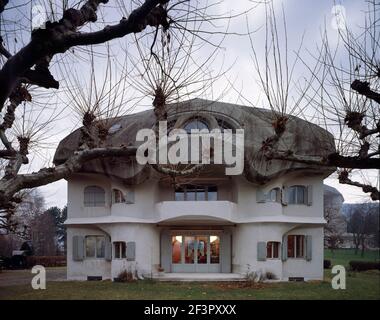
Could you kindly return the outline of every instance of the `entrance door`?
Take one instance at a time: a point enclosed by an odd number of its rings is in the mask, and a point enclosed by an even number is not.
[[[220,272],[220,237],[217,235],[172,235],[172,272]]]

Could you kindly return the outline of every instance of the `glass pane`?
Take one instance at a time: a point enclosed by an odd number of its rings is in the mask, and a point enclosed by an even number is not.
[[[182,191],[176,191],[175,194],[175,201],[184,201],[185,199],[184,192]]]
[[[220,259],[220,240],[218,236],[211,235],[210,238],[210,263],[213,264],[218,264]]]
[[[206,192],[204,188],[201,188],[197,189],[197,195],[196,193],[197,201],[205,201],[206,199]]]
[[[295,257],[294,246],[295,245],[294,241],[294,237],[293,235],[289,235],[288,238],[288,257],[293,258]]]
[[[172,236],[172,263],[174,264],[181,263],[181,252],[182,240],[182,236]]]
[[[272,258],[272,242],[268,242],[267,245],[267,258]]]
[[[304,255],[304,236],[296,236],[297,243],[296,248],[296,257],[299,258],[303,257]]]
[[[208,127],[206,123],[202,121],[195,119],[187,123],[184,127],[185,130],[189,133],[191,133],[191,130],[194,129],[200,129],[198,130],[204,129],[208,129]]]
[[[291,187],[290,189],[289,187],[289,191],[288,200],[289,204],[295,204],[296,202],[296,189],[295,187]]]
[[[217,187],[209,187],[208,190],[208,201],[217,201]]]
[[[194,262],[194,251],[195,237],[190,236],[186,236],[184,237],[185,253],[185,263],[188,264],[193,264]]]
[[[116,259],[120,258],[120,242],[116,242],[114,243],[115,257]]]
[[[297,188],[297,202],[298,204],[302,204],[305,203],[304,198],[305,188],[301,186],[300,186],[298,187]]]
[[[86,237],[86,257],[93,258],[95,257],[95,237]]]
[[[186,200],[189,201],[194,201],[196,200],[195,191],[193,190],[187,190],[186,195]]]
[[[104,237],[97,237],[96,242],[96,257],[99,258],[104,258],[105,256],[105,241]]]
[[[121,252],[122,258],[126,258],[126,244],[127,243],[123,242],[121,244]]]
[[[208,237],[206,236],[201,236],[196,238],[198,242],[197,245],[197,263],[200,264],[207,264],[207,249]]]
[[[273,242],[273,258],[279,258],[279,242]]]

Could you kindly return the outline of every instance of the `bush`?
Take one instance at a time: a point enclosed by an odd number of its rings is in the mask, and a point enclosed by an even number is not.
[[[276,280],[277,278],[275,274],[271,272],[267,271],[265,275],[266,279],[271,280]]]
[[[330,269],[331,267],[331,260],[329,260],[325,259],[324,262],[324,269]]]
[[[137,280],[138,279],[137,270],[133,271],[132,270],[131,268],[128,268],[128,270],[124,270],[119,273],[116,279],[115,277],[114,280],[116,282],[132,282]]]
[[[380,264],[379,262],[365,261],[351,261],[349,262],[350,270],[355,271],[359,271],[376,270],[380,270]]]
[[[41,265],[45,267],[49,267],[66,266],[66,257],[64,256],[29,256],[27,257],[26,258],[26,265],[30,268],[36,265]]]

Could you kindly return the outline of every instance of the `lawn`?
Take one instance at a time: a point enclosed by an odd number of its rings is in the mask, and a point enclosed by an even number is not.
[[[363,256],[361,256],[361,252],[359,249],[357,254],[355,256],[355,250],[353,249],[340,249],[332,251],[330,249],[326,249],[325,252],[325,259],[327,259],[331,260],[333,266],[334,265],[343,265],[347,267],[349,266],[349,261],[353,260],[366,261],[380,261],[380,251],[378,250],[369,250],[365,251]]]
[[[285,282],[279,283],[249,285],[244,282],[227,283],[167,282],[159,282],[148,280],[129,283],[113,283],[109,281],[91,282],[57,281],[47,282],[47,290],[34,290],[28,285],[17,285],[0,288],[0,299],[139,299],[240,299],[349,299],[380,299],[380,272],[375,270],[358,273],[347,272],[347,290],[332,290],[331,285],[331,270],[325,270],[325,281],[316,281],[304,283]],[[333,265],[339,263],[348,266],[348,261],[352,259],[352,252],[339,250],[332,257],[328,251],[325,256],[332,259]],[[376,254],[368,253],[367,259],[377,259]],[[354,256],[356,261],[360,255]]]

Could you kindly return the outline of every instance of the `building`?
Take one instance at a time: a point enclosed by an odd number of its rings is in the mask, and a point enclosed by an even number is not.
[[[138,274],[149,277],[156,275],[161,268],[167,273],[223,273],[244,274],[249,270],[273,273],[279,279],[286,280],[293,277],[308,279],[322,279],[323,274],[323,179],[334,170],[304,164],[277,160],[266,161],[260,153],[262,142],[273,134],[273,114],[268,110],[197,99],[168,106],[167,111],[170,126],[187,130],[194,128],[244,129],[244,171],[238,175],[226,175],[224,165],[210,164],[194,175],[172,178],[155,170],[151,165],[140,165],[133,159],[107,158],[86,163],[80,172],[68,178],[67,258],[68,278],[85,280],[89,277],[114,278],[123,270],[137,270]],[[279,143],[281,148],[290,148],[296,153],[302,155],[326,155],[334,150],[333,137],[320,127],[295,117],[289,117],[287,129]],[[156,121],[152,110],[112,119],[106,144],[111,146],[136,145],[136,132],[142,128],[152,128]],[[61,141],[54,158],[56,164],[62,163],[78,146],[81,132],[77,130]]]

